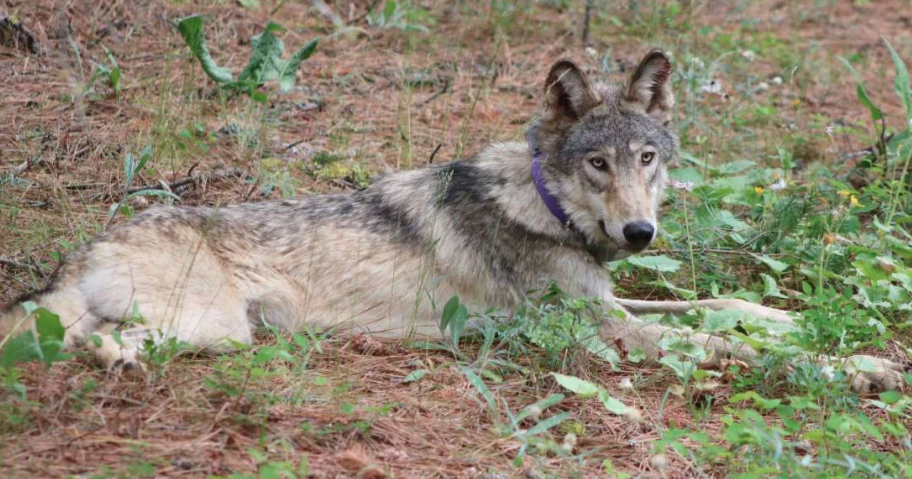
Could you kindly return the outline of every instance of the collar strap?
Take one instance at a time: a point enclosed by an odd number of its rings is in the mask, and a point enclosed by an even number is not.
[[[536,152],[533,157],[532,164],[532,171],[533,181],[540,197],[553,216],[564,226],[572,229],[572,225],[565,210],[561,206],[556,197],[547,189],[545,180],[542,170],[542,162],[545,155],[540,152]]]

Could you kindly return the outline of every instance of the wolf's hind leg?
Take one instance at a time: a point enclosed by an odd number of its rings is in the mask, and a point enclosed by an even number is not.
[[[96,330],[101,320],[90,308],[85,295],[75,287],[59,287],[52,290],[36,294],[30,300],[58,316],[62,325],[65,329],[64,343],[67,348],[82,344],[83,340]],[[34,331],[36,326],[34,317],[29,315],[21,305],[13,304],[5,311],[0,311],[0,337],[18,334],[30,329]]]
[[[142,362],[143,349],[147,341],[151,340],[153,344],[161,345],[170,339],[175,339],[200,349],[217,352],[232,350],[234,343],[252,344],[252,332],[245,315],[238,314],[242,311],[232,311],[236,314],[228,314],[221,308],[214,307],[204,312],[194,311],[183,311],[179,318],[156,326],[150,325],[123,330],[116,334],[112,331],[99,331],[98,338],[89,338],[88,345],[99,362],[113,373],[137,368],[144,369]]]
[[[139,360],[140,352],[144,343],[148,339],[155,341],[161,341],[161,334],[151,329],[136,328],[121,331],[116,334],[112,331],[101,330],[87,340],[88,347],[100,364],[111,372],[117,373],[143,367]]]

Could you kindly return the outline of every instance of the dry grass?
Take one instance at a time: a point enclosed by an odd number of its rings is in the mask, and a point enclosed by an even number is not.
[[[108,207],[123,195],[123,156],[148,144],[155,146],[154,164],[137,182],[146,186],[229,167],[244,173],[197,182],[179,192],[183,204],[221,204],[280,196],[282,187],[265,188],[276,177],[299,194],[352,189],[350,178],[321,177],[312,161],[315,154],[334,154],[375,174],[425,165],[439,144],[435,163],[469,155],[490,141],[518,139],[535,109],[543,75],[553,59],[570,55],[595,71],[600,67],[579,43],[580,1],[563,10],[542,2],[511,15],[490,11],[491,2],[470,2],[461,11],[445,2],[422,2],[439,22],[426,34],[371,28],[361,18],[367,2],[334,2],[333,7],[367,33],[334,36],[330,24],[301,1],[284,2],[276,15],[268,15],[276,1],[250,11],[232,2],[34,0],[2,2],[0,10],[24,24],[42,47],[38,54],[12,42],[0,47],[0,176],[0,304],[42,284],[57,263],[57,255],[104,228]],[[23,371],[29,402],[4,397],[7,433],[0,440],[0,477],[62,477],[110,470],[130,477],[223,475],[258,469],[255,451],[297,466],[304,457],[315,477],[499,477],[487,471],[595,478],[605,458],[627,472],[657,475],[648,464],[658,429],[694,424],[693,405],[672,395],[660,408],[669,381],[666,373],[630,366],[617,373],[593,361],[576,369],[645,413],[645,422],[631,425],[594,402],[570,398],[558,405],[586,428],[575,451],[591,458],[585,462],[545,455],[527,461],[523,468],[509,468],[519,443],[495,431],[491,414],[447,354],[337,337],[323,342],[323,352],[311,354],[305,368],[272,363],[240,382],[224,378],[224,370],[245,356],[179,358],[148,375],[110,378],[80,357],[47,370],[32,364]],[[729,100],[699,104],[691,135],[709,138],[693,151],[715,161],[774,152],[786,135],[822,127],[819,122],[854,125],[868,113],[854,101],[854,88],[832,55],[864,54],[859,67],[890,119],[900,111],[883,76],[890,63],[877,43],[884,34],[908,57],[908,1],[877,2],[877,7],[840,2],[809,10],[797,2],[758,2],[694,2],[690,31],[638,24],[633,12],[622,6],[601,10],[593,26],[594,48],[601,53],[610,47],[615,70],[630,67],[649,46],[661,45],[678,54],[714,55],[721,36],[760,38],[798,56],[803,67],[780,88],[749,96],[731,86],[749,76],[761,82],[785,74],[776,55],[762,55],[754,62],[735,60],[716,74],[730,92]],[[287,96],[267,88],[270,103],[263,107],[240,97],[221,99],[187,53],[170,19],[197,12],[206,14],[207,40],[217,59],[238,71],[246,58],[249,38],[271,19],[290,29],[283,39],[291,49],[319,34],[326,38],[299,72],[300,87]],[[546,375],[510,375],[492,387],[514,412],[559,389]],[[91,94],[85,91],[95,61],[104,62],[103,45],[111,49],[125,73],[120,100],[100,81]],[[809,141],[806,157],[828,161],[865,146],[848,133],[831,142]],[[779,108],[774,121],[719,132],[718,119],[750,114],[760,104]],[[729,386],[723,384],[700,428],[713,433]],[[674,455],[670,467],[675,478],[722,473],[697,470],[686,458]],[[422,366],[435,369],[426,379],[405,385],[403,377]],[[644,377],[636,394],[617,388],[621,377]],[[242,391],[231,395],[217,385],[230,383]],[[252,131],[247,137],[229,133],[231,129]],[[182,130],[200,132],[185,139]],[[629,26],[614,26],[612,16]]]

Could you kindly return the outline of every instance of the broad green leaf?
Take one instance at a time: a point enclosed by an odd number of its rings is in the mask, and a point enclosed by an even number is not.
[[[148,197],[169,198],[175,200],[180,201],[180,197],[169,191],[165,190],[150,189],[148,190],[142,190],[134,192],[129,194],[126,199],[130,199],[136,197]]]
[[[703,346],[693,341],[689,338],[676,337],[675,335],[667,335],[658,342],[663,351],[680,353],[701,362],[707,359],[707,354]]]
[[[124,166],[125,182],[128,186],[132,184],[134,177],[135,165],[134,154],[131,152],[127,152],[125,156],[124,162]]]
[[[559,385],[573,392],[582,398],[594,397],[598,392],[599,388],[594,383],[572,376],[555,373],[551,373]]]
[[[883,435],[880,431],[871,421],[869,417],[862,413],[858,413],[855,418],[860,429],[873,438],[878,441],[882,441],[884,439]]]
[[[284,43],[273,34],[273,32],[283,32],[284,28],[274,23],[269,23],[264,31],[251,39],[251,54],[247,64],[238,77],[238,82],[252,81],[258,85],[277,78],[284,48]]]
[[[393,0],[388,0],[385,5],[383,13],[384,23],[388,23],[393,17],[397,9],[397,2]]]
[[[320,39],[313,39],[294,53],[288,60],[283,63],[278,76],[280,88],[282,92],[287,93],[291,91],[297,79],[297,72],[300,68],[301,63],[313,54]]]
[[[681,182],[685,184],[689,183],[692,187],[703,183],[703,178],[701,172],[695,168],[691,167],[680,168],[670,169],[668,174],[671,180]]]
[[[669,355],[661,358],[658,362],[673,370],[678,377],[682,382],[686,382],[690,379],[697,368],[696,364],[691,361],[681,361],[678,357]]]
[[[203,21],[201,16],[196,15],[181,19],[178,23],[178,29],[191,52],[197,59],[200,63],[204,71],[211,79],[217,83],[226,83],[232,81],[232,73],[226,68],[219,67],[212,58],[205,43],[204,37],[202,31]]]
[[[626,259],[629,263],[635,266],[661,272],[676,272],[680,267],[683,262],[672,259],[664,255],[659,255],[657,256],[636,256]]]
[[[558,425],[571,417],[571,412],[562,412],[558,414],[541,421],[527,430],[522,436],[527,438],[532,437],[545,432],[550,429]]]
[[[730,335],[741,340],[743,342],[755,350],[761,350],[769,345],[769,342],[746,335],[738,331],[731,331]]]
[[[619,400],[609,395],[603,388],[598,388],[598,397],[607,410],[617,415],[623,415],[628,410],[628,406]]]
[[[864,85],[864,83],[860,75],[847,59],[841,57],[837,57],[850,72],[855,79],[857,86],[857,97],[860,103],[868,109],[871,115],[873,121],[880,121],[883,117],[883,113],[872,101]]]
[[[445,305],[442,312],[441,317],[440,329],[442,333],[446,330],[455,315],[459,305],[459,300],[458,296],[453,295],[448,301]]]
[[[466,306],[459,303],[459,296],[453,296],[447,303],[444,308],[441,318],[441,333],[444,333],[448,327],[454,347],[458,348],[459,341],[468,317],[468,312]]]
[[[904,106],[905,116],[907,124],[912,120],[912,87],[910,87],[910,78],[909,73],[904,62],[888,41],[882,37],[883,42],[885,43],[891,55],[895,68],[894,89]]]
[[[893,390],[888,391],[880,392],[879,396],[882,401],[887,404],[894,404],[901,400],[903,396],[900,392]]]
[[[412,372],[407,375],[403,380],[404,383],[408,383],[415,382],[420,380],[430,372],[426,369],[421,369]]]
[[[691,301],[692,300],[696,300],[698,296],[696,292],[692,290],[687,289],[676,286],[663,278],[657,282],[672,292],[673,292],[685,300]]]
[[[723,175],[734,175],[755,167],[757,162],[751,160],[743,159],[724,163],[719,168],[719,173]]]
[[[610,346],[599,338],[597,334],[593,333],[588,333],[583,337],[577,337],[578,342],[589,352],[594,355],[609,363],[614,370],[618,370],[621,360],[619,355],[614,348]]]
[[[763,296],[766,297],[787,298],[784,294],[782,294],[779,288],[775,279],[769,275],[764,273],[760,274],[764,285],[764,289]]]
[[[766,255],[754,255],[754,257],[765,264],[772,269],[775,273],[781,273],[788,269],[789,264],[772,258]]]
[[[0,354],[0,366],[5,367],[10,367],[18,363],[28,362],[40,359],[41,353],[33,331],[29,330],[18,335],[7,341]]]
[[[768,399],[764,398],[754,391],[746,391],[748,392],[739,393],[732,396],[729,400],[730,403],[738,403],[747,400],[751,400],[761,408],[768,410],[778,407],[781,403],[781,399]]]
[[[847,365],[859,372],[875,373],[880,369],[876,363],[874,358],[867,356],[852,356],[846,360]]]
[[[471,385],[480,393],[485,400],[492,414],[496,413],[498,410],[495,398],[490,390],[481,378],[475,374],[472,370],[464,366],[461,366],[461,370],[468,380]]]
[[[514,419],[518,423],[531,416],[536,407],[540,414],[548,408],[561,402],[565,397],[563,394],[555,393],[546,398],[535,403],[523,409]]]
[[[56,361],[68,359],[70,355],[61,354],[64,344],[63,340],[65,335],[66,329],[62,324],[58,315],[52,313],[46,309],[39,308],[33,313],[36,317],[36,329],[38,333],[39,346],[41,351],[42,361],[47,366]]]
[[[728,310],[714,311],[710,310],[705,313],[702,330],[710,333],[715,332],[728,331],[735,328],[739,322],[744,316],[744,312],[733,310]]]
[[[46,366],[50,366],[54,362],[67,359],[71,356],[61,352],[64,345],[63,339],[66,331],[58,316],[32,302],[27,302],[22,304],[30,316],[35,316],[35,328],[19,334],[7,341],[0,353],[0,366],[9,367],[19,363],[38,360]],[[37,338],[35,334],[37,330]]]

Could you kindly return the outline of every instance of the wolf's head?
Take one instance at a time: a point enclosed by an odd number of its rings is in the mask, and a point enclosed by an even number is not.
[[[590,83],[583,71],[570,61],[562,59],[553,65],[546,81],[543,116],[532,127],[527,135],[532,146],[543,155],[543,166],[549,189],[553,191],[575,227],[584,234],[589,242],[604,245],[615,258],[643,250],[655,238],[657,227],[657,212],[666,182],[665,163],[675,154],[677,139],[670,127],[674,99],[670,87],[671,63],[662,51],[652,51],[643,59],[625,84]]]

